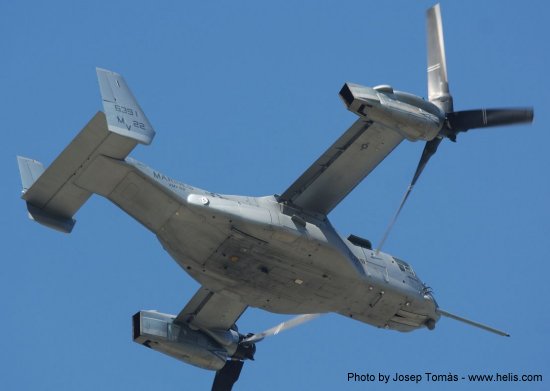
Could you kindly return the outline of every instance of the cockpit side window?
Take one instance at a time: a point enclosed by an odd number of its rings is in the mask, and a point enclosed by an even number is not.
[[[405,272],[412,275],[413,276],[415,276],[415,273],[411,266],[407,263],[406,262],[395,257],[393,257],[394,259],[401,271]]]

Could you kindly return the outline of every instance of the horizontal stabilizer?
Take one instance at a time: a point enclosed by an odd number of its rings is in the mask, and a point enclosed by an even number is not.
[[[76,222],[76,220],[71,217],[65,217],[43,209],[38,208],[27,202],[27,207],[29,218],[45,226],[63,233],[70,233],[72,230]]]
[[[18,157],[18,162],[23,188],[22,198],[27,202],[27,208],[32,219],[44,225],[62,232],[70,233],[75,223],[74,215],[93,193],[108,194],[115,185],[116,174],[100,164],[107,158],[123,161],[138,143],[149,144],[152,140],[155,133],[122,77],[116,73],[97,68],[97,72],[105,113],[98,112],[46,170],[40,162],[28,158]]]
[[[27,202],[27,206],[29,217],[33,220],[48,227],[65,233],[70,233],[74,226],[75,220],[70,217],[63,217],[36,207],[30,203]],[[31,159],[19,156],[17,156],[18,164],[23,188],[22,193],[25,194],[45,171],[43,164],[41,162]]]

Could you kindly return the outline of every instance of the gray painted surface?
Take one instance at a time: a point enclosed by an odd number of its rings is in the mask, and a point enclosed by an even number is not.
[[[130,127],[125,133],[113,128],[112,118],[118,116],[118,124],[123,123],[119,112],[98,113],[44,172],[40,164],[29,159],[19,159],[25,192],[23,196],[43,224],[60,230],[93,193],[107,198],[151,231],[181,267],[203,286],[173,321],[177,324],[184,324],[217,340],[217,333],[231,328],[248,305],[274,312],[290,314],[335,312],[375,326],[407,331],[424,326],[428,319],[439,319],[435,302],[419,279],[410,270],[400,270],[392,256],[356,246],[341,238],[325,215],[382,160],[404,138],[426,137],[425,129],[409,129],[406,136],[399,127],[409,114],[412,122],[422,127],[424,118],[413,113],[412,105],[418,98],[406,94],[400,103],[398,93],[387,87],[375,89],[349,84],[354,99],[347,106],[361,117],[281,196],[252,197],[215,194],[177,181],[127,156],[138,142],[144,142],[143,133]],[[120,75],[98,69],[103,100],[114,104],[104,106],[107,111],[116,109],[115,104],[131,106],[133,115],[143,115]],[[370,108],[360,107],[363,103],[373,103]]]
[[[358,120],[280,196],[253,197],[216,194],[175,180],[127,156],[138,143],[149,145],[156,134],[120,74],[101,69],[97,70],[105,112],[96,115],[47,169],[32,159],[18,158],[24,194],[31,218],[49,227],[69,233],[74,225],[73,216],[93,193],[108,199],[156,235],[163,247],[185,271],[203,286],[177,316],[142,310],[134,316],[134,341],[196,366],[214,370],[222,369],[228,358],[240,360],[252,357],[255,346],[236,330],[235,323],[248,305],[276,313],[293,314],[334,312],[374,326],[405,332],[425,327],[432,329],[442,315],[503,335],[508,334],[439,309],[431,292],[407,263],[382,252],[359,246],[342,238],[331,225],[327,214],[402,141],[433,140],[440,135],[448,108],[444,49],[440,24],[429,23],[429,32],[436,37],[429,43],[429,91],[434,103],[385,85],[372,88],[349,83],[345,84],[340,94],[348,109],[359,116]],[[432,18],[440,10],[435,7],[428,16]]]

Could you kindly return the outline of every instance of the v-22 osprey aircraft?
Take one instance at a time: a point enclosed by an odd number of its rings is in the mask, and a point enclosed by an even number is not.
[[[122,77],[117,73],[97,68],[104,112],[98,112],[47,169],[36,160],[18,156],[24,198],[31,220],[69,234],[75,223],[73,216],[93,193],[107,198],[156,235],[163,247],[186,272],[202,285],[179,314],[173,315],[152,311],[139,311],[133,317],[133,338],[135,342],[190,364],[216,372],[212,390],[230,390],[240,374],[244,361],[253,359],[257,341],[311,319],[319,314],[333,312],[377,327],[405,332],[426,327],[432,330],[442,315],[505,336],[505,332],[449,313],[439,307],[429,287],[423,283],[409,264],[372,246],[368,240],[354,235],[344,238],[335,231],[327,216],[350,191],[354,188],[403,140],[426,142],[419,164],[390,228],[427,163],[443,139],[456,140],[457,135],[470,129],[529,122],[534,118],[532,108],[454,110],[448,83],[439,4],[427,10],[428,60],[428,100],[382,85],[373,88],[351,83],[345,83],[339,94],[348,109],[359,117],[282,195],[255,197],[216,194],[185,184],[160,173],[128,156],[137,144],[149,145],[156,133]],[[262,333],[242,335],[235,324],[248,306],[280,314],[303,314]]]

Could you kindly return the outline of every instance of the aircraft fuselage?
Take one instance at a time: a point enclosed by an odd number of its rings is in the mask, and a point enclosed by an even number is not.
[[[336,312],[372,325],[407,332],[427,325],[432,327],[438,319],[435,300],[408,264],[387,254],[356,245],[338,235],[326,216],[308,213],[278,202],[277,196],[255,197],[224,195],[205,191],[174,180],[128,158],[127,163],[134,166],[151,180],[160,184],[169,192],[176,194],[179,204],[164,224],[156,229],[155,233],[163,246],[184,270],[204,286],[215,291],[221,290],[248,305],[276,313],[290,314]]]

